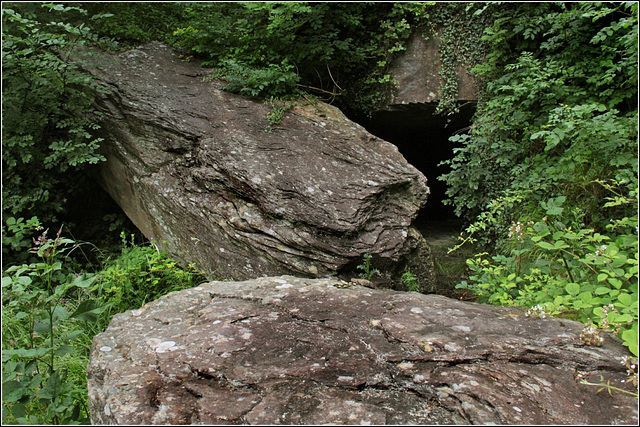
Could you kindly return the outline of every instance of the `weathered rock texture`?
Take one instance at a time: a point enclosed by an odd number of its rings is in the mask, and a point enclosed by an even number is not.
[[[391,64],[390,74],[398,82],[391,95],[389,106],[417,103],[437,103],[441,98],[441,78],[439,74],[442,68],[442,63],[439,52],[439,35],[425,38],[426,31],[415,31],[408,41],[406,50]],[[460,63],[457,68],[458,100],[463,101],[474,101],[478,99],[477,88],[473,77]]]
[[[91,70],[111,92],[97,101],[102,111],[103,149],[108,161],[100,167],[100,182],[144,234],[183,262],[196,263],[200,268],[238,279],[289,273],[313,277],[323,277],[360,263],[364,253],[375,254],[375,259],[391,263],[400,274],[407,262],[423,269],[424,282],[430,281],[431,259],[417,256],[430,252],[422,236],[410,225],[429,193],[424,176],[407,162],[394,145],[379,139],[345,117],[338,109],[322,103],[295,107],[271,133],[265,132],[267,114],[272,109],[260,102],[219,90],[223,83],[202,81],[207,72],[196,64],[181,62],[175,53],[162,44],[154,43],[117,55],[103,55]]]
[[[304,279],[286,276],[242,282],[214,282],[168,295],[141,308],[115,316],[107,330],[94,338],[88,370],[89,405],[93,424],[325,424],[450,424],[454,423],[543,424],[636,424],[638,402],[628,395],[600,393],[575,379],[579,372],[597,383],[601,374],[615,386],[628,388],[619,358],[625,354],[623,347],[608,337],[602,347],[587,347],[579,340],[581,325],[568,320],[526,318],[520,311],[453,300],[440,296],[371,289],[355,285],[348,288],[334,279]]]

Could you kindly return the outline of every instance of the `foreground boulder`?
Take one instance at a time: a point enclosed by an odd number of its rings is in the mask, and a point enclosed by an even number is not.
[[[102,149],[107,161],[99,168],[99,181],[143,233],[183,263],[194,263],[204,270],[237,279],[288,273],[318,278],[355,268],[368,253],[396,277],[408,267],[427,283],[432,277],[428,246],[411,224],[429,194],[425,177],[405,160],[394,145],[379,139],[345,117],[339,110],[321,102],[294,107],[272,131],[266,133],[269,105],[220,90],[224,83],[202,81],[209,72],[194,63],[184,63],[166,46],[156,42],[118,55],[100,54],[90,70],[110,92],[97,100],[104,114],[101,120],[104,141]]]
[[[458,301],[440,296],[371,289],[331,279],[305,279],[283,276],[242,282],[214,282],[165,296],[138,309],[114,316],[108,329],[94,338],[88,369],[88,386],[91,421],[95,424],[456,424],[636,424],[637,400],[621,393],[595,393],[596,388],[578,383],[577,374],[598,383],[600,374],[614,386],[626,388],[624,368],[618,360],[626,350],[608,337],[602,347],[586,347],[579,338],[582,325],[567,320],[527,318],[518,310]]]

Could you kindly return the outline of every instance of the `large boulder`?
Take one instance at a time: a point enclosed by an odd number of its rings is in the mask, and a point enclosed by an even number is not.
[[[289,273],[311,277],[330,276],[359,265],[364,254],[374,254],[374,260],[395,278],[409,265],[423,270],[421,279],[426,283],[432,280],[428,245],[411,224],[430,193],[424,176],[404,159],[395,146],[375,137],[331,106],[320,102],[295,106],[271,132],[266,132],[269,105],[223,91],[221,81],[204,81],[209,72],[194,63],[183,62],[168,47],[158,42],[119,54],[100,54],[89,69],[110,92],[99,97],[97,103],[102,112],[102,150],[108,161],[99,167],[99,181],[140,230],[150,239],[184,263],[194,263],[208,272],[237,279]]]
[[[88,369],[88,386],[91,421],[95,424],[480,424],[637,424],[637,400],[619,392],[595,394],[597,388],[579,383],[580,377],[599,383],[601,375],[614,386],[633,391],[619,360],[627,351],[610,336],[601,347],[586,346],[580,339],[582,324],[568,320],[529,318],[517,309],[463,302],[441,296],[371,289],[332,279],[307,279],[284,276],[241,282],[214,282],[167,295],[138,309],[114,316],[108,329],[94,338]]]

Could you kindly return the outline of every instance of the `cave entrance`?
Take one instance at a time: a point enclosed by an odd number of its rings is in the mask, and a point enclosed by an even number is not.
[[[59,219],[67,228],[74,240],[81,242],[89,242],[96,245],[99,251],[85,251],[81,262],[95,262],[97,266],[103,261],[101,257],[106,254],[117,254],[121,252],[123,243],[120,233],[124,232],[129,242],[131,234],[135,236],[135,242],[144,242],[144,237],[118,204],[112,198],[98,183],[92,175],[79,173],[77,177],[82,183],[69,197],[64,214],[60,215]]]
[[[448,249],[459,243],[458,236],[464,225],[463,220],[455,215],[453,207],[442,203],[446,198],[447,184],[437,178],[450,171],[450,167],[439,163],[453,158],[455,148],[461,145],[448,140],[451,136],[468,128],[471,124],[477,102],[466,102],[460,106],[460,112],[449,117],[435,114],[437,103],[392,105],[386,110],[376,112],[370,117],[354,117],[353,120],[361,124],[371,133],[395,145],[406,160],[426,176],[430,192],[427,202],[418,214],[413,224],[426,239],[429,244],[434,262],[434,270],[437,282],[429,292],[462,299],[473,299],[466,293],[455,288],[457,284],[468,279],[466,259],[474,253],[472,248],[466,246],[450,254]]]
[[[353,118],[371,133],[397,146],[400,152],[406,160],[425,175],[431,192],[426,204],[419,213],[413,224],[424,234],[431,235],[435,230],[452,229],[458,230],[463,223],[456,217],[452,206],[443,204],[443,200],[447,198],[446,193],[447,187],[446,183],[436,179],[450,170],[448,165],[439,165],[442,161],[451,159],[458,144],[449,141],[449,137],[469,127],[476,107],[476,102],[467,102],[460,106],[460,112],[449,117],[435,114],[436,103],[393,105],[388,110],[378,111],[370,117]]]

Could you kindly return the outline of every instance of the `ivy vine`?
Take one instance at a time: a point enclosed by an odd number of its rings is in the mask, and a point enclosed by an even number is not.
[[[473,74],[473,68],[484,61],[487,51],[487,45],[482,39],[485,28],[491,24],[492,18],[491,10],[492,5],[485,5],[481,8],[473,4],[447,3],[438,3],[432,7],[427,15],[423,16],[421,20],[425,28],[423,37],[426,39],[439,37],[439,53],[441,68],[439,74],[441,78],[440,100],[435,113],[450,116],[459,112],[458,91],[458,70],[460,66],[468,72]],[[480,95],[483,84],[479,78],[474,78]]]
[[[460,66],[474,76],[479,98],[482,97],[484,82],[472,72],[475,67],[484,62],[488,51],[487,43],[482,39],[485,29],[492,24],[495,5],[491,4],[478,5],[471,3],[402,3],[395,5],[391,15],[393,22],[384,20],[381,26],[387,29],[377,41],[379,59],[371,69],[368,75],[345,95],[353,100],[357,108],[370,114],[388,104],[395,82],[389,71],[390,65],[406,47],[411,34],[416,32],[421,34],[426,41],[437,38],[441,67],[439,72],[440,80],[440,99],[435,113],[451,116],[459,112],[460,103],[458,99],[458,70]]]

